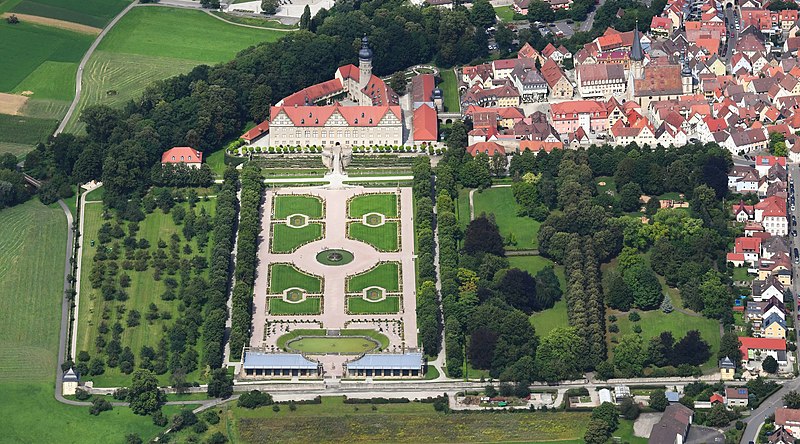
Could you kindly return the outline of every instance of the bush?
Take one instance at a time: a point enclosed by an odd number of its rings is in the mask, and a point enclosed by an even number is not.
[[[112,410],[112,404],[105,399],[101,397],[95,397],[92,402],[92,406],[90,409],[90,414],[96,416],[100,414],[101,412],[106,411]]]
[[[219,415],[216,411],[210,410],[205,411],[202,416],[204,421],[208,422],[210,424],[215,425],[219,423],[220,419]]]
[[[259,390],[252,390],[252,391],[244,393],[240,396],[237,402],[237,406],[245,408],[252,409],[273,404],[273,400],[270,394],[260,392]]]
[[[91,394],[87,391],[80,388],[79,387],[76,391],[76,395],[75,395],[77,399],[83,401],[87,400],[91,398]]]
[[[641,318],[641,317],[638,312],[634,311],[629,314],[628,319],[632,322],[638,322]]]

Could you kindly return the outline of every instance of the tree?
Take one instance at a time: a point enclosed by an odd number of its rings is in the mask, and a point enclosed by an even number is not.
[[[299,25],[301,29],[309,29],[309,28],[311,21],[311,13],[309,5],[307,4],[304,8],[304,10],[300,18],[300,20]]]
[[[735,366],[739,366],[742,358],[741,353],[741,342],[738,336],[735,332],[725,332],[721,338],[720,343],[720,347],[718,355],[718,359],[722,360],[727,357],[732,361]]]
[[[674,309],[669,294],[665,294],[661,304],[659,308],[662,312],[667,313],[671,313]]]
[[[463,186],[470,188],[488,188],[491,184],[491,175],[488,155],[482,153],[464,162],[459,172],[459,179]]]
[[[92,406],[90,409],[90,414],[96,416],[100,414],[101,412],[106,411],[112,410],[113,407],[109,401],[102,397],[95,397],[92,401]]]
[[[495,36],[495,41],[499,49],[503,51],[510,51],[512,46],[514,37],[513,33],[510,28],[505,25],[500,24],[497,28]]]
[[[702,312],[704,316],[717,319],[721,318],[730,311],[733,304],[733,298],[729,291],[727,286],[722,282],[721,274],[714,270],[709,270],[703,277],[698,291],[702,301]]]
[[[542,0],[533,0],[529,2],[527,16],[528,20],[532,23],[536,21],[545,22],[552,22],[555,18],[555,14],[550,5]]]
[[[270,394],[260,392],[259,390],[252,390],[241,395],[237,402],[237,406],[252,409],[259,407],[270,405],[274,402]]]
[[[11,14],[11,15],[7,17],[7,23],[10,24],[14,25],[19,23],[19,19],[18,18],[15,14]]]
[[[142,438],[138,435],[133,433],[126,435],[126,444],[142,444],[143,442]]]
[[[619,343],[614,350],[613,362],[617,370],[626,378],[637,377],[641,375],[644,366],[645,358],[642,345],[642,338],[638,335],[627,335],[622,337]]]
[[[634,264],[623,272],[623,277],[625,282],[632,292],[635,307],[645,310],[651,310],[657,308],[661,303],[663,297],[661,285],[657,277],[650,267],[650,266],[641,261]]]
[[[538,370],[540,379],[551,382],[574,378],[579,375],[583,367],[582,358],[585,348],[582,340],[574,328],[555,328],[543,337],[536,351],[536,366]]]
[[[765,358],[762,362],[762,369],[767,372],[773,374],[777,373],[779,365],[775,358],[770,355]]]
[[[587,430],[584,436],[584,442],[588,444],[603,444],[607,441],[611,434],[611,432],[607,423],[599,419],[593,419],[588,422]]]
[[[394,73],[390,79],[390,86],[397,94],[403,96],[406,92],[407,84],[407,80],[404,71],[399,71]]]
[[[627,311],[631,309],[633,305],[633,295],[624,280],[622,274],[612,270],[607,274],[605,287],[606,289],[606,302],[609,307],[622,311]]]
[[[164,401],[164,394],[158,387],[158,382],[156,377],[150,370],[144,369],[139,369],[134,372],[127,400],[131,409],[135,414],[142,415],[148,415],[160,410],[161,405]]]
[[[263,14],[272,15],[276,14],[279,6],[278,0],[261,0],[261,11]]]
[[[480,327],[473,332],[471,336],[468,349],[470,361],[475,368],[482,369],[490,369],[494,354],[494,350],[498,339],[498,335],[490,329],[484,327]]]
[[[620,412],[625,419],[630,420],[634,420],[638,418],[641,410],[639,404],[635,402],[631,397],[627,397],[621,401],[620,406]]]
[[[650,395],[649,402],[650,407],[658,411],[664,411],[669,404],[668,400],[663,389],[658,389],[652,391]]]
[[[496,277],[495,287],[502,298],[510,305],[530,315],[534,311],[539,311],[544,309],[536,304],[536,282],[535,278],[525,271],[516,268],[512,268],[499,273]]]
[[[723,427],[729,424],[731,419],[725,405],[722,403],[716,403],[711,409],[708,413],[706,417],[706,425],[713,427]]]
[[[642,190],[638,184],[633,182],[625,184],[620,190],[619,197],[620,206],[623,211],[630,212],[637,211],[640,207],[639,200],[642,194]]]
[[[212,377],[207,389],[207,393],[210,397],[221,398],[227,398],[231,396],[233,392],[233,380],[228,376],[226,368],[217,368],[212,371]]]
[[[698,366],[704,363],[710,358],[711,354],[709,344],[703,340],[698,330],[689,330],[685,336],[674,345],[673,354],[673,362],[678,365],[683,364],[688,364]]]
[[[493,7],[488,0],[476,0],[473,4],[470,14],[470,21],[477,27],[484,29],[484,30],[496,23],[496,14]]]
[[[783,400],[786,407],[792,409],[796,409],[800,408],[800,394],[796,390],[792,390],[783,395]]]
[[[464,247],[464,251],[468,254],[475,256],[483,253],[487,253],[502,257],[506,256],[503,244],[503,239],[496,224],[484,215],[481,215],[469,223],[465,231]]]

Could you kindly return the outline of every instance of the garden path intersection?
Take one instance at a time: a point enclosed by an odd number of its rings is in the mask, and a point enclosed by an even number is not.
[[[413,203],[411,188],[366,188],[359,186],[340,186],[267,189],[262,208],[262,240],[259,246],[257,278],[255,283],[253,327],[250,346],[256,348],[270,348],[276,345],[277,339],[287,332],[288,321],[292,323],[290,328],[361,329],[381,330],[390,340],[389,351],[401,352],[417,344]],[[272,253],[269,248],[275,223],[286,221],[277,217],[273,223],[273,210],[276,196],[289,196],[293,195],[317,196],[324,202],[324,213],[320,221],[324,223],[324,234],[322,238],[301,246],[291,253]],[[369,193],[392,193],[397,195],[399,218],[385,217],[385,221],[393,220],[399,223],[400,239],[397,252],[382,252],[364,242],[348,238],[348,223],[361,221],[362,217],[349,217],[348,204],[351,198]],[[382,262],[395,262],[400,264],[400,288],[403,301],[398,314],[347,314],[347,296],[346,277],[366,272]],[[269,315],[269,297],[275,296],[270,290],[269,264],[289,263],[302,272],[320,277],[323,283],[321,313],[314,315]],[[316,258],[322,251],[339,249],[352,253],[353,261],[327,266]],[[318,357],[328,374],[339,374],[342,363],[352,358],[334,355]],[[284,321],[274,330],[267,328],[267,322]],[[399,329],[391,328],[399,324]]]

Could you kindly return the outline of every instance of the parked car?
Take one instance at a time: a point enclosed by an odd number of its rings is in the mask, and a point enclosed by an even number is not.
[[[791,233],[793,237],[797,237],[797,230],[791,230],[793,231]]]

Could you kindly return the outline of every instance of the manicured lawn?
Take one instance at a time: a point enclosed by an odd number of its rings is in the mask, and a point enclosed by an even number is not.
[[[295,315],[304,314],[308,315],[315,314],[313,315],[320,314],[321,298],[315,297],[311,298],[308,298],[304,301],[297,303],[290,303],[278,298],[269,298],[269,313],[273,315]]]
[[[619,423],[618,429],[612,433],[612,438],[618,438],[622,442],[627,442],[631,444],[647,444],[649,438],[644,438],[635,436],[633,429],[634,421],[621,419]]]
[[[491,188],[483,191],[474,193],[475,216],[477,217],[482,213],[493,213],[502,236],[506,239],[512,232],[516,239],[516,245],[506,246],[510,250],[538,249],[538,233],[541,223],[531,218],[517,216],[517,205],[510,187],[502,188]]]
[[[447,68],[440,69],[441,82],[438,86],[443,91],[444,107],[446,112],[460,112],[460,97],[458,91],[458,84],[454,70]]]
[[[285,25],[276,20],[271,20],[253,17],[242,17],[215,11],[209,11],[213,14],[226,20],[231,22],[253,26],[257,26],[270,29],[285,30],[289,30],[298,29],[297,25]],[[244,1],[251,1],[249,0],[237,0],[233,3],[240,3]]]
[[[24,0],[12,10],[15,12],[51,18],[83,24],[100,28],[104,27],[111,19],[129,4],[129,0]]]
[[[306,337],[289,342],[286,346],[291,349],[306,353],[317,354],[331,353],[358,354],[369,352],[377,348],[378,344],[371,340],[359,337]]]
[[[205,162],[208,164],[215,176],[222,177],[223,174],[226,167],[224,162],[225,158],[225,152],[223,149],[219,149],[205,156]]]
[[[537,333],[541,336],[556,328],[569,326],[566,301],[563,296],[553,307],[531,315],[530,320],[531,324],[535,327]],[[549,265],[554,265],[553,262],[540,256],[510,256],[508,258],[510,267],[514,267],[527,271],[534,276],[540,270]],[[555,265],[554,271],[559,280],[562,290],[565,290],[566,284],[563,266]]]
[[[93,358],[96,354],[95,341],[100,334],[99,329],[104,320],[104,311],[107,324],[112,324],[118,320],[126,327],[126,316],[118,317],[117,310],[123,308],[127,312],[135,309],[141,313],[140,325],[125,328],[121,336],[121,347],[129,346],[139,360],[140,349],[145,345],[156,348],[166,327],[173,324],[180,314],[178,310],[179,300],[164,301],[161,296],[167,288],[165,282],[168,277],[179,279],[178,273],[171,277],[165,270],[160,280],[153,279],[154,269],[151,265],[144,271],[124,270],[122,266],[126,254],[120,254],[120,259],[116,261],[119,266],[119,273],[126,272],[130,277],[130,287],[125,289],[129,297],[125,302],[104,300],[100,289],[92,288],[90,278],[96,253],[99,248],[111,248],[116,240],[104,246],[99,243],[97,233],[103,223],[101,203],[86,203],[85,208],[83,241],[79,315],[79,327],[77,337],[77,351],[87,350]],[[159,238],[169,244],[172,234],[178,234],[180,248],[187,244],[191,246],[192,254],[181,254],[181,258],[190,258],[197,255],[209,258],[213,246],[209,243],[202,251],[197,244],[197,238],[187,243],[182,233],[182,226],[176,226],[171,216],[157,209],[139,223],[138,239],[146,239],[150,245],[148,249],[151,255],[156,252]],[[118,368],[109,368],[103,374],[90,377],[99,386],[112,386],[123,385],[130,381],[130,375],[123,375]],[[168,313],[172,316],[169,320],[160,319],[150,322],[144,319],[152,302],[156,305],[160,313]],[[215,200],[197,202],[195,210],[197,215],[203,207],[212,217],[215,209]],[[168,381],[168,376],[162,375],[164,382]],[[188,209],[188,204],[184,203],[184,207]],[[95,240],[95,246],[90,245]]]
[[[288,253],[305,244],[316,240],[322,237],[322,223],[311,223],[304,227],[298,228],[294,228],[282,223],[272,224],[273,232],[273,237],[271,247],[271,251],[275,253]]]
[[[382,193],[378,194],[373,194],[357,196],[350,201],[349,206],[349,216],[352,218],[360,218],[364,215],[370,213],[379,213],[389,218],[393,218],[397,217],[397,195],[393,193]]]
[[[105,189],[104,187],[100,187],[91,191],[84,196],[84,198],[86,202],[95,201],[102,201],[104,194]]]
[[[463,188],[459,190],[458,195],[456,202],[456,209],[459,225],[462,229],[466,228],[470,221],[470,214],[469,195],[470,189]]]
[[[733,270],[733,281],[751,281],[757,276],[752,275],[747,272],[747,267],[735,267]]]
[[[514,9],[510,6],[503,6],[501,7],[495,7],[495,12],[498,17],[504,22],[509,22],[514,20]]]
[[[607,193],[614,195],[617,193],[616,186],[613,176],[601,176],[596,179],[597,181],[597,190],[598,194]]]
[[[388,347],[389,343],[389,339],[384,335],[374,330],[360,329],[341,329],[339,332],[340,336],[366,336],[377,341],[380,345],[380,349],[384,349]],[[322,329],[297,329],[281,336],[276,342],[278,348],[285,349],[286,343],[301,336],[326,336],[328,330]]]
[[[256,442],[265,436],[277,442],[293,441],[310,442],[523,442],[580,441],[586,429],[590,413],[584,412],[509,413],[505,412],[473,414],[446,414],[435,412],[431,404],[417,403],[378,405],[376,411],[366,406],[343,405],[342,398],[323,398],[323,403],[318,405],[298,405],[294,413],[283,407],[277,412],[264,408],[247,411],[237,408],[232,408],[238,436],[233,436],[236,442]]]
[[[384,262],[365,272],[357,275],[352,276],[348,279],[347,288],[347,292],[360,292],[366,288],[373,286],[383,287],[387,292],[396,292],[400,291],[400,264],[397,262]]]
[[[362,241],[374,247],[380,251],[384,251],[389,252],[398,250],[399,241],[398,237],[399,227],[399,222],[386,222],[382,225],[377,227],[369,227],[359,222],[348,223],[348,237],[353,239]]]
[[[285,219],[289,216],[295,214],[303,214],[313,219],[318,219],[322,217],[323,213],[323,206],[320,198],[313,196],[302,196],[278,195],[274,197],[273,206],[273,220]]]
[[[61,304],[66,243],[66,218],[61,210],[44,206],[35,198],[23,204],[0,210],[0,287],[0,311],[3,315],[3,320],[0,324],[0,383],[29,381],[33,382],[52,381],[57,363],[58,334],[61,317]]]
[[[270,265],[269,272],[270,285],[269,290],[270,294],[278,294],[289,288],[297,287],[303,289],[312,294],[317,294],[321,292],[322,283],[320,278],[307,273],[302,272],[290,264],[284,263],[275,263]]]
[[[265,29],[245,28],[220,21],[202,11],[175,8],[155,7],[134,8],[120,20],[104,39],[87,64],[84,75],[83,93],[76,112],[66,128],[73,132],[84,129],[78,119],[80,111],[90,104],[103,104],[120,108],[129,100],[137,98],[150,83],[188,72],[196,65],[218,63],[232,59],[238,51],[264,41],[274,41],[286,33]]]
[[[368,301],[359,296],[347,297],[347,309],[350,314],[380,314],[399,313],[400,297],[398,296],[387,296],[384,300],[376,302]]]

